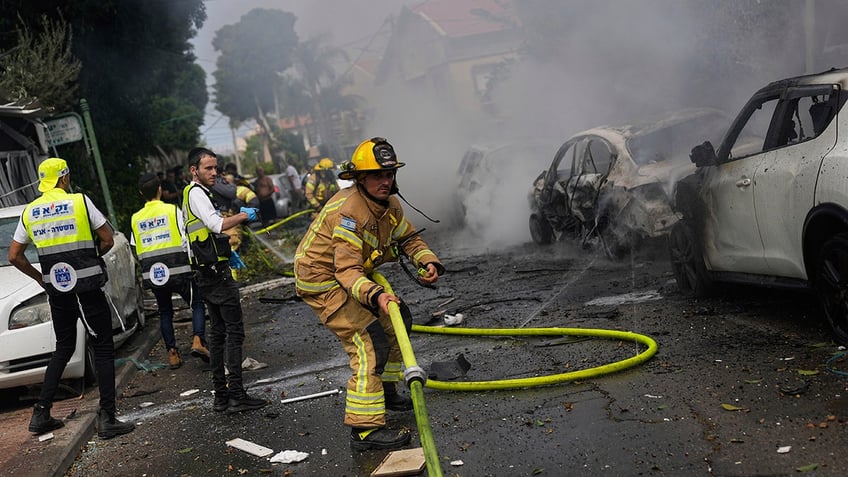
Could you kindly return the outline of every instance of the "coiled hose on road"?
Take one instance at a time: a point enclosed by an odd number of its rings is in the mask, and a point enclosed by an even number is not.
[[[413,325],[412,331],[419,332],[458,335],[483,336],[585,336],[632,341],[645,345],[646,349],[637,355],[617,362],[591,368],[553,375],[527,378],[487,381],[465,382],[447,382],[427,379],[426,373],[418,365],[397,304],[390,302],[388,307],[405,366],[404,379],[410,390],[420,440],[429,477],[441,477],[442,473],[423,394],[423,386],[435,389],[458,391],[475,391],[513,389],[556,384],[581,379],[586,379],[616,372],[641,364],[651,358],[657,352],[657,344],[651,337],[631,332],[599,329],[563,328],[504,328],[492,329],[470,328],[447,328]],[[393,290],[384,276],[378,272],[373,272],[370,277],[388,292],[393,294]]]

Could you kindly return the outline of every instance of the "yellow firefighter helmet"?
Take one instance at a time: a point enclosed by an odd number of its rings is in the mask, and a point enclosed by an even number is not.
[[[331,170],[335,168],[334,162],[330,159],[325,157],[318,162],[314,167],[314,171],[327,170]]]
[[[385,138],[375,137],[361,143],[356,149],[353,154],[350,162],[346,162],[342,164],[342,172],[339,173],[339,178],[347,180],[353,179],[356,174],[360,172],[387,170],[394,170],[404,166],[406,163],[399,162],[392,146]]]

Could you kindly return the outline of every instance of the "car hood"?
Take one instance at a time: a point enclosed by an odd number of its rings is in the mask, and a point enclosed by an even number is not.
[[[12,266],[4,266],[0,268],[0,301],[8,300],[11,297],[17,295],[16,300],[22,301],[36,295],[44,290],[36,282],[25,275]],[[34,264],[37,269],[38,264]]]

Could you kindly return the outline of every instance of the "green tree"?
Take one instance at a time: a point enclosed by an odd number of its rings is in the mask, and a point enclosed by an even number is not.
[[[213,40],[213,47],[220,52],[215,73],[215,99],[218,110],[232,119],[241,122],[253,118],[267,130],[268,128],[266,113],[274,109],[274,89],[280,74],[291,66],[291,53],[298,41],[294,28],[296,17],[291,13],[278,10],[255,9],[242,16],[238,23],[225,26],[218,30]]]
[[[64,19],[73,33],[71,50],[81,63],[77,93],[71,104],[84,97],[88,102],[118,218],[118,227],[126,231],[129,217],[141,204],[138,194],[125,192],[136,190],[138,176],[144,168],[144,159],[162,150],[175,156],[197,144],[207,98],[203,70],[197,67],[190,42],[207,17],[202,0],[165,1],[161,0],[41,0],[6,0],[0,3],[0,51],[8,51],[18,46],[15,19],[19,18],[35,36],[46,30],[40,20],[44,15],[55,22]],[[69,161],[75,173],[74,182],[102,206],[101,192],[91,162],[80,143],[60,147],[59,153]]]
[[[80,62],[71,53],[72,34],[68,25],[61,19],[53,20],[42,14],[39,22],[40,34],[36,37],[23,19],[19,19],[16,43],[10,52],[0,58],[0,87],[10,100],[28,103],[36,100],[47,110],[67,110],[76,102],[77,80],[81,67]]]
[[[304,86],[307,93],[312,102],[312,118],[315,123],[322,142],[331,143],[333,136],[331,132],[328,116],[322,96],[325,90],[335,88],[338,92],[340,84],[343,80],[338,77],[334,64],[337,60],[349,64],[349,59],[344,50],[328,45],[328,37],[324,35],[318,35],[300,43],[294,51],[293,68],[296,76]]]

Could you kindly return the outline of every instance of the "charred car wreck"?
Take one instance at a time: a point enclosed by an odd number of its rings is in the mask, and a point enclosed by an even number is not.
[[[693,148],[691,158],[698,169],[693,175],[679,182],[675,195],[674,206],[684,217],[673,226],[670,236],[671,263],[679,289],[686,294],[706,296],[718,281],[815,290],[837,340],[848,345],[848,170],[848,114],[845,110],[848,68],[773,82],[757,91],[743,108],[716,150],[710,141]]]
[[[628,125],[598,127],[575,134],[558,149],[549,168],[538,176],[529,194],[531,212],[529,224],[532,239],[539,244],[548,244],[561,239],[574,239],[586,246],[599,243],[609,257],[620,257],[639,245],[643,239],[666,235],[681,216],[671,208],[670,199],[675,181],[694,172],[694,167],[686,157],[690,148],[704,137],[721,137],[728,120],[724,114],[714,109],[694,108],[673,112],[655,120]]]

